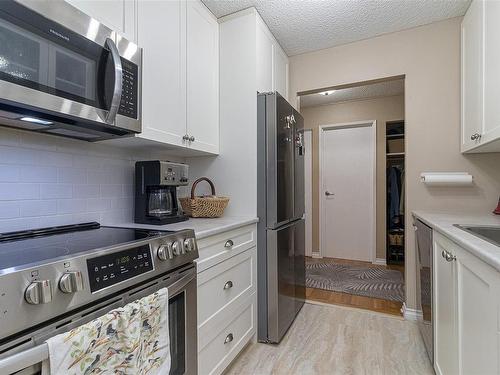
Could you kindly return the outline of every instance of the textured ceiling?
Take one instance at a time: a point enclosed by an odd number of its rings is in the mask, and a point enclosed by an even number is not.
[[[404,94],[404,79],[395,80],[350,88],[338,90],[326,96],[319,93],[305,95],[300,97],[300,107],[303,108],[314,106],[332,104],[351,100],[355,100],[389,96],[400,95]]]
[[[464,15],[471,0],[202,0],[205,4],[218,18],[252,6],[256,8],[276,38],[289,56],[326,48],[418,26],[453,17]]]

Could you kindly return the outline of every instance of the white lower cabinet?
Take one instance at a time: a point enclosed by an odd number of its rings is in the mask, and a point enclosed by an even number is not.
[[[435,335],[434,339],[435,349],[435,361],[434,365],[436,373],[444,375],[451,374],[500,374],[499,358],[500,352],[500,336],[499,331],[500,325],[500,273],[469,252],[435,231],[434,233],[434,297]]]
[[[256,335],[256,307],[257,301],[256,292],[257,260],[256,237],[256,225],[250,225],[202,239],[198,243],[200,257],[197,262],[198,266],[198,371],[199,375],[214,374],[221,374],[244,347]]]

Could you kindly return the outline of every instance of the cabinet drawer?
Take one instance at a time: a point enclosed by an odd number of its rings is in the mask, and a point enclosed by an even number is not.
[[[252,294],[256,289],[256,277],[255,273],[256,265],[256,248],[253,248],[227,260],[207,270],[198,274],[198,323],[201,328],[207,321],[234,301],[239,297]]]
[[[221,374],[225,369],[244,347],[255,333],[256,329],[256,302],[255,293],[247,299],[246,303],[241,305],[228,316],[227,324],[209,341],[199,346],[198,361],[198,371],[200,375],[213,374]]]
[[[199,255],[199,259],[197,260],[198,272],[201,272],[221,262],[246,250],[256,246],[256,225],[249,225],[247,226],[198,240]]]

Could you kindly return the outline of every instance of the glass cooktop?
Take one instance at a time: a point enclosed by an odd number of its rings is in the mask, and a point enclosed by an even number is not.
[[[38,264],[78,254],[149,238],[163,236],[173,232],[151,230],[101,226],[97,223],[87,223],[67,226],[0,234],[0,272],[10,269],[33,264]]]

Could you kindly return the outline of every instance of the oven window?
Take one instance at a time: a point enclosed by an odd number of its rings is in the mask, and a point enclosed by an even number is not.
[[[170,375],[180,375],[185,373],[186,355],[186,345],[185,341],[186,337],[185,299],[185,292],[183,292],[169,299],[169,326],[170,340],[171,362],[171,366]]]

